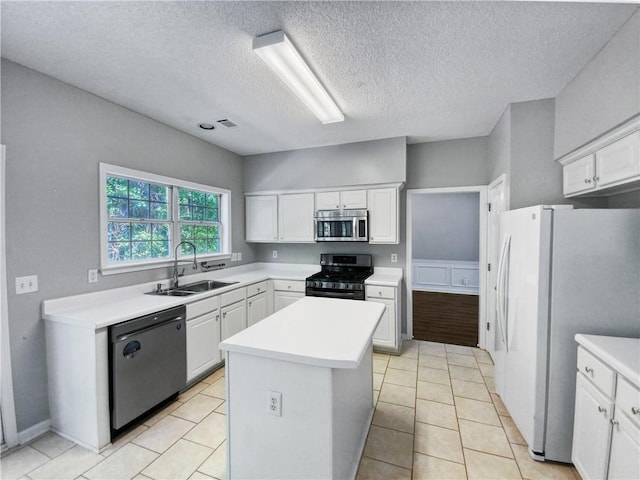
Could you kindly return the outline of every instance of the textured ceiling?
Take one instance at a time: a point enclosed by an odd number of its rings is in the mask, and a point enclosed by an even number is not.
[[[1,1],[1,56],[100,96],[207,141],[243,155],[402,136],[407,136],[410,143],[487,135],[508,103],[556,96],[595,55],[639,7],[630,4],[491,2],[20,2]],[[252,37],[280,29],[285,30],[347,117],[343,123],[323,125],[309,112],[252,51]],[[205,131],[196,127],[199,122],[212,123],[227,117],[239,126]]]

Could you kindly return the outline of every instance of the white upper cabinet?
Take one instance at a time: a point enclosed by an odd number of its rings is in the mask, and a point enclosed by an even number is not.
[[[256,196],[246,196],[246,242],[278,242],[278,195],[256,195]]]
[[[279,241],[293,243],[314,242],[314,193],[292,193],[279,195],[278,222]]]
[[[374,244],[395,244],[399,243],[398,238],[399,223],[398,200],[398,188],[381,188],[368,190],[369,226],[369,243]]]
[[[607,134],[593,142],[559,159],[563,167],[563,192],[565,197],[580,196],[596,196],[609,195],[640,188],[640,117],[636,117],[619,128]]]
[[[625,137],[597,151],[595,155],[596,175],[596,180],[599,188],[607,187],[618,183],[640,178],[640,131]]]
[[[316,192],[316,210],[322,210],[351,209],[367,209],[367,190],[346,190],[345,191],[323,192]]]

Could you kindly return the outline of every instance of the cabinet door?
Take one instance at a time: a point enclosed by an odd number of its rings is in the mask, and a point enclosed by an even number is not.
[[[188,321],[186,324],[187,358],[187,383],[221,361],[221,357],[219,348],[220,338],[220,312],[216,310],[212,312]]]
[[[608,476],[609,479],[624,479],[635,480],[640,479],[640,428],[632,424],[624,414],[618,413],[616,404],[616,418],[614,422],[612,434]]]
[[[252,326],[267,316],[267,299],[266,292],[264,292],[249,298],[247,301],[247,320],[248,326]]]
[[[278,221],[277,219],[278,211],[277,207],[278,203],[278,199],[276,195],[264,195],[260,196],[246,196],[246,242],[277,242],[277,235]]]
[[[304,297],[305,295],[304,293],[294,292],[290,292],[274,291],[274,313]]]
[[[341,204],[341,208],[346,209],[367,209],[367,190],[350,190],[340,192],[341,196],[340,200]]]
[[[398,190],[395,188],[386,188],[384,189],[374,189],[368,191],[369,221],[369,231],[370,243],[375,244],[398,244],[398,215],[397,204]]]
[[[590,154],[563,167],[563,192],[565,196],[570,196],[575,194],[587,192],[595,189],[596,185],[593,179],[595,175],[595,158],[594,154]]]
[[[577,373],[576,396],[572,454],[572,461],[583,479],[602,479],[606,478],[609,448],[611,411],[613,407],[612,402],[599,392],[582,374]]]
[[[335,210],[340,209],[340,192],[320,192],[316,193],[316,210]]]
[[[396,348],[396,326],[395,301],[388,299],[367,298],[367,301],[381,303],[386,305],[386,309],[375,332],[374,331],[373,342],[374,346],[378,346],[388,348]]]
[[[314,193],[304,193],[302,194],[283,194],[279,196],[278,223],[279,241],[296,243],[307,242],[314,242]]]
[[[597,187],[602,188],[636,178],[640,178],[640,132],[635,132],[597,151],[595,155]]]
[[[221,308],[221,339],[223,340],[245,329],[247,325],[246,299],[228,306]]]

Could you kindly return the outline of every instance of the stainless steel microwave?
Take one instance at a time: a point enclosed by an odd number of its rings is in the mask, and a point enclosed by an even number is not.
[[[315,240],[320,242],[323,241],[351,241],[368,242],[368,214],[367,210],[318,210],[314,216],[315,224]]]

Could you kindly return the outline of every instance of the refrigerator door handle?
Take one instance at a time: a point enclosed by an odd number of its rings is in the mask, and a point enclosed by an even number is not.
[[[508,352],[508,348],[506,330],[506,322],[507,300],[505,293],[505,284],[508,254],[510,247],[511,235],[506,235],[501,249],[500,258],[497,275],[497,315],[501,338]]]

